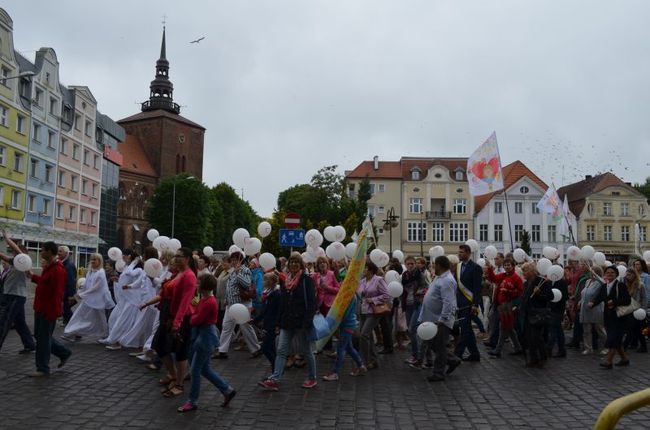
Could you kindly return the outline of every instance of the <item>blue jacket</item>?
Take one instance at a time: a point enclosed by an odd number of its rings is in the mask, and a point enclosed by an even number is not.
[[[280,290],[278,287],[268,294],[265,301],[261,305],[260,310],[254,320],[256,322],[263,321],[263,327],[267,332],[270,330],[274,330],[278,322],[280,301]]]
[[[459,284],[462,281],[462,285],[473,293],[473,298],[472,303],[468,300],[458,286],[456,293],[458,310],[462,313],[471,311],[471,305],[478,306],[482,299],[481,293],[483,272],[481,267],[471,260],[468,260],[464,270],[461,269],[460,282],[457,278],[456,273],[453,274]],[[459,267],[463,264],[459,261],[458,265]]]
[[[358,328],[357,311],[357,303],[358,299],[356,294],[354,294],[350,303],[346,311],[341,320],[339,327],[341,329],[355,330]]]
[[[263,290],[263,278],[264,274],[262,268],[258,267],[251,271],[251,281],[254,286],[255,284],[256,293],[256,297],[253,301],[253,306],[256,310],[260,310],[262,306],[261,301]]]
[[[70,258],[66,258],[66,260],[62,263],[65,269],[67,274],[66,286],[65,290],[66,296],[73,296],[76,292],[76,282],[77,274],[75,265],[70,261]]]

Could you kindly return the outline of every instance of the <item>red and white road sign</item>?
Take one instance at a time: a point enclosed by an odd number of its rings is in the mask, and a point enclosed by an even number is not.
[[[296,213],[292,212],[290,212],[286,214],[284,221],[286,227],[289,228],[299,228],[300,226],[300,215]]]

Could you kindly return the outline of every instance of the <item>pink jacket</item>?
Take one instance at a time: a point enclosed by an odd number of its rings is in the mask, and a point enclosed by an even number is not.
[[[365,277],[361,279],[357,292],[361,297],[362,301],[361,310],[361,314],[372,314],[373,312],[372,305],[378,305],[384,303],[389,303],[391,299],[387,291],[387,286],[385,280],[379,276],[375,275],[368,281]]]
[[[338,292],[340,287],[332,270],[328,270],[324,276],[317,272],[311,274],[317,293],[317,301],[318,307],[324,305],[330,308]]]

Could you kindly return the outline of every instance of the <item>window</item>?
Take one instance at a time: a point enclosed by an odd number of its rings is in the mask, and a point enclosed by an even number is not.
[[[12,190],[11,199],[11,208],[13,209],[20,210],[21,206],[21,192],[16,190]]]
[[[0,165],[5,166],[5,149],[7,149],[3,146],[0,146]]]
[[[25,124],[26,118],[23,116],[19,114],[18,113],[17,118],[16,131],[21,134],[25,134]]]
[[[44,199],[43,202],[43,210],[42,215],[45,216],[49,216],[50,214],[50,209],[51,201],[48,199]]]
[[[57,105],[58,103],[57,99],[52,97],[50,98],[49,107],[49,113],[52,115],[56,116],[58,113]]]
[[[49,86],[50,82],[50,73],[48,72],[46,72],[46,82]]]
[[[644,216],[646,212],[644,204],[640,204],[639,207],[639,214],[640,216]]]
[[[455,172],[455,179],[458,181],[462,181],[463,179],[463,172],[459,170]]]
[[[64,204],[62,203],[57,203],[56,208],[56,218],[59,219],[63,219],[64,217]]]
[[[521,242],[523,237],[524,227],[523,225],[515,225],[514,228],[514,240],[517,242]]]
[[[411,176],[412,180],[419,180],[420,178],[420,171],[416,169],[415,169],[411,171]]]
[[[95,153],[93,160],[93,165],[94,169],[99,169],[99,156],[96,154]]]
[[[80,152],[80,146],[77,144],[73,144],[72,158],[75,160],[79,161],[80,157],[79,150]]]
[[[629,203],[621,203],[621,216],[628,216],[630,215],[629,210]]]
[[[603,241],[612,241],[612,226],[608,225],[604,227]]]
[[[91,211],[90,214],[91,220],[91,224],[92,226],[96,226],[97,224],[97,213],[95,211]]]
[[[14,155],[14,170],[17,172],[21,172],[23,171],[22,160],[23,157],[22,154],[16,153]]]
[[[71,175],[71,190],[75,192],[79,191],[78,190],[78,177],[74,175]]]
[[[85,124],[84,132],[86,136],[91,136],[91,133],[93,125],[92,121],[86,119]]]
[[[378,184],[378,192],[385,192],[385,184]]]
[[[36,87],[35,93],[34,102],[38,107],[42,107],[43,95],[43,91],[37,88]]]
[[[81,122],[82,118],[80,114],[75,114],[75,119],[74,124],[75,130],[80,131],[81,131]]]
[[[31,213],[37,212],[36,211],[36,197],[33,195],[29,195],[28,198],[27,207],[27,211]]]
[[[645,226],[640,226],[639,229],[639,241],[642,243],[646,241],[646,233],[647,231]]]
[[[502,202],[494,202],[494,213],[498,213],[499,214],[503,212],[503,206]]]
[[[379,214],[383,214],[385,211],[385,207],[381,205],[377,207],[377,213]]]
[[[92,183],[92,197],[97,198],[97,194],[98,184],[96,183]],[[384,206],[380,207],[382,209],[381,212],[382,214],[383,212],[383,207]]]
[[[61,140],[61,144],[59,150],[61,154],[66,155],[67,155],[68,142],[67,139],[63,138]]]
[[[41,142],[40,138],[41,139],[40,135],[41,127],[39,124],[34,123],[33,126],[33,134],[32,138],[35,142],[39,143]]]
[[[529,188],[526,186],[521,186],[519,191],[520,191],[521,194],[528,194],[529,192]]]
[[[445,238],[445,224],[440,222],[435,222],[432,226],[432,241],[435,242],[444,242]]]
[[[630,241],[630,227],[628,226],[621,226],[621,241],[628,242]]]
[[[54,149],[56,146],[56,133],[52,131],[48,131],[48,147]]]
[[[0,125],[5,126],[3,127],[8,127],[8,108],[7,110],[4,106],[0,106]]]
[[[30,176],[34,178],[38,178],[38,164],[39,164],[38,160],[34,159],[31,159],[30,162]]]
[[[487,242],[489,240],[488,237],[488,225],[486,224],[480,224],[479,227],[479,241],[483,242]]]
[[[465,214],[467,211],[467,200],[465,199],[454,199],[453,208],[453,213],[456,214]]]
[[[73,222],[76,221],[76,207],[72,206],[70,206],[69,209],[69,213],[68,220]]]
[[[450,242],[464,242],[468,240],[468,223],[450,223]]]
[[[548,228],[547,232],[547,236],[548,242],[553,243],[557,241],[556,239],[557,233],[557,226],[555,225],[550,225],[546,228]]]
[[[587,241],[595,241],[595,226],[593,225],[587,225],[586,229],[586,233]]]
[[[1,82],[0,83],[1,84],[8,87],[7,82],[7,78],[9,77],[10,71],[9,69],[3,66],[0,69],[0,74],[2,78]]]
[[[82,208],[80,210],[80,223],[82,224],[86,224],[86,209]]]
[[[376,184],[372,183],[370,183],[369,186],[370,190],[370,194],[373,195],[375,194],[376,188]]]
[[[49,183],[52,183],[53,181],[53,176],[54,166],[52,165],[46,165],[45,168],[45,181]]]
[[[65,172],[61,170],[59,170],[58,175],[58,186],[61,187],[65,187]]]
[[[423,209],[422,200],[422,198],[410,198],[409,207],[409,212],[412,213],[421,213]]]
[[[537,207],[537,203],[533,202],[531,206],[532,208],[532,214],[539,214],[540,212],[540,210],[538,206]]]
[[[521,202],[515,202],[514,205],[515,213],[518,214],[522,214],[523,212],[523,203]]]
[[[494,241],[497,242],[502,242],[503,240],[503,225],[501,224],[496,224],[494,227]]]
[[[4,187],[2,186],[0,186],[0,207],[3,207],[4,205]]]
[[[612,214],[612,203],[610,202],[607,202],[603,203],[603,215],[606,216],[611,216]]]
[[[90,154],[89,150],[85,149],[83,153],[83,161],[84,165],[89,166],[89,160]]]
[[[531,241],[534,242],[541,242],[541,226],[539,225],[532,225],[531,228]]]
[[[83,195],[87,195],[87,188],[88,182],[86,179],[82,179],[81,184],[81,194]]]
[[[413,242],[426,241],[426,223],[422,223],[418,221],[409,221],[407,224],[407,239],[409,242]]]

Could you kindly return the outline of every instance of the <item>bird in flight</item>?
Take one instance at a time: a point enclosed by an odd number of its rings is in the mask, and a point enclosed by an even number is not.
[[[197,44],[204,39],[205,39],[204,35],[203,37],[201,37],[197,39],[190,42],[192,44],[196,43]]]

